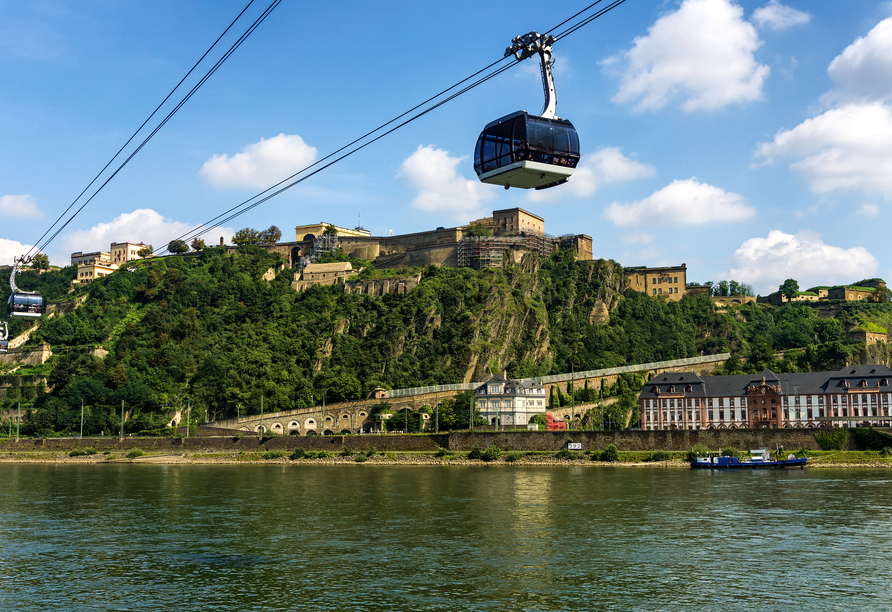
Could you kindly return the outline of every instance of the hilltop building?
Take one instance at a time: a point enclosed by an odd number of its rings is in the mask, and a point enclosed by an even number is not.
[[[547,401],[545,389],[542,383],[534,381],[507,379],[499,375],[493,375],[475,390],[475,400],[481,415],[490,425],[515,426],[525,426],[534,415],[545,413]]]
[[[765,296],[760,296],[757,301],[774,305],[780,305],[790,302],[816,302],[830,300],[861,301],[874,299],[877,290],[886,290],[886,283],[881,279],[875,278],[860,281],[851,285],[830,286],[823,286],[815,287],[803,292],[798,292],[794,297],[790,298],[778,291]]]
[[[758,375],[700,376],[692,372],[669,372],[657,375],[646,383],[639,397],[642,429],[651,430],[676,429],[739,429],[842,426],[851,427],[863,424],[889,426],[892,422],[890,409],[892,370],[883,365],[860,365],[846,367],[836,372],[821,372],[778,374],[766,369]]]
[[[137,243],[123,242],[121,243],[112,243],[108,252],[101,251],[88,253],[76,252],[71,254],[71,265],[77,265],[77,276],[71,282],[72,289],[78,285],[87,284],[99,278],[109,275],[126,263],[130,261],[141,259],[137,252],[147,246],[143,243]]]
[[[626,268],[624,272],[628,280],[631,289],[642,292],[652,296],[664,296],[668,300],[677,301],[683,298],[687,293],[686,270],[686,264],[682,262],[681,266],[669,267],[660,267],[648,268],[643,266]]]

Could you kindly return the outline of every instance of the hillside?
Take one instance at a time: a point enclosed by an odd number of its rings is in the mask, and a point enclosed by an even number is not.
[[[279,256],[255,247],[242,247],[237,255],[210,248],[197,257],[176,257],[144,262],[135,272],[119,271],[67,296],[64,292],[72,270],[22,276],[22,287],[44,290],[49,299],[87,297],[78,310],[43,320],[28,344],[49,343],[55,355],[48,364],[16,373],[46,374],[50,395],[29,393],[25,406],[35,408],[35,430],[72,431],[79,427],[81,401],[91,408],[88,429],[110,429],[122,401],[139,416],[133,427],[158,426],[165,408],[191,402],[194,415],[230,416],[258,412],[262,395],[266,411],[307,407],[319,402],[323,393],[330,402],[363,398],[377,386],[394,388],[479,380],[492,371],[525,377],[725,352],[736,354],[726,372],[772,368],[779,371],[833,368],[861,357],[862,347],[845,341],[845,325],[862,321],[884,324],[892,315],[887,304],[836,306],[833,314],[803,303],[776,307],[750,304],[719,313],[707,296],[670,303],[626,289],[621,267],[612,261],[576,262],[570,252],[559,252],[544,261],[530,255],[521,264],[497,270],[425,268],[419,288],[406,294],[375,297],[344,293],[343,286],[313,287],[299,294],[290,288],[293,272],[284,269],[270,282],[261,277],[282,263]],[[26,395],[23,391],[4,401],[4,410]],[[90,355],[98,347],[109,351],[103,358]],[[775,350],[787,351],[785,361],[776,361]]]

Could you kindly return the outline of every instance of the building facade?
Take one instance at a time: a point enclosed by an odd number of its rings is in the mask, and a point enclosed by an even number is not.
[[[514,426],[525,426],[535,414],[542,414],[546,412],[547,402],[545,387],[539,382],[524,380],[509,380],[499,375],[493,375],[475,390],[475,400],[481,416],[491,425]]]
[[[124,242],[120,243],[112,243],[110,247],[111,258],[111,262],[120,266],[130,261],[141,259],[137,252],[147,247],[144,243],[137,243]]]
[[[312,241],[322,236],[327,228],[334,228],[337,232],[338,237],[362,237],[367,238],[371,237],[371,232],[360,227],[351,229],[340,227],[330,223],[324,222],[315,224],[296,226],[295,230],[296,242]]]
[[[96,252],[88,253],[76,252],[71,254],[71,265],[77,265],[99,263],[109,263],[111,260],[111,254],[108,252]]]
[[[686,295],[686,264],[682,262],[681,266],[648,268],[644,267],[633,267],[624,269],[631,289],[642,292],[655,297],[662,296],[671,301],[677,301]]]
[[[677,429],[738,429],[845,426],[892,425],[890,406],[892,399],[892,370],[882,365],[858,365],[831,372],[776,374],[767,369],[758,375],[700,376],[692,372],[675,372],[659,374],[646,383],[639,398],[642,428],[650,430]]]
[[[348,262],[335,262],[324,264],[309,264],[304,267],[302,273],[301,280],[306,281],[328,281],[328,284],[335,282],[338,279],[346,278],[357,273],[353,271],[352,265]]]

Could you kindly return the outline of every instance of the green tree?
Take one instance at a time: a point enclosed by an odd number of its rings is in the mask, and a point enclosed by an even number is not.
[[[338,234],[337,229],[335,226],[328,224],[330,225],[326,225],[325,229],[323,230],[322,235],[327,236],[337,236]]]
[[[235,235],[232,239],[233,243],[239,246],[244,245],[255,245],[260,243],[262,233],[252,228],[244,228],[237,231]]]
[[[259,244],[269,245],[276,244],[281,239],[282,233],[280,229],[277,226],[273,225],[267,229],[260,232]]]
[[[170,242],[167,247],[169,252],[175,255],[188,252],[190,250],[188,246],[184,240],[175,239]]]
[[[146,258],[153,253],[153,249],[152,245],[146,245],[137,251],[137,255],[142,258]]]
[[[45,270],[49,270],[50,266],[49,261],[47,255],[41,253],[37,253],[32,259],[30,266],[32,269],[40,271]]]
[[[779,290],[783,295],[789,299],[794,298],[798,294],[799,290],[799,286],[797,281],[793,279],[787,279],[779,286]]]
[[[473,222],[463,232],[464,237],[490,237],[493,235],[491,230],[480,222]]]
[[[204,240],[196,237],[191,243],[191,247],[193,251],[203,251],[206,247]]]

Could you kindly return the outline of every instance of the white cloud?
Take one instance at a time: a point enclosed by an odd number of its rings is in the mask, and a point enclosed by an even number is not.
[[[531,190],[528,195],[528,199],[534,202],[553,201],[565,196],[585,197],[591,195],[604,184],[634,180],[651,176],[655,174],[656,170],[652,165],[644,164],[623,155],[620,149],[615,147],[606,147],[589,154],[583,155],[575,171],[567,183],[558,187],[539,191]]]
[[[457,172],[457,165],[467,157],[451,157],[448,152],[430,145],[418,147],[416,151],[400,165],[399,175],[405,184],[419,191],[411,205],[423,211],[443,214],[460,221],[466,221],[470,218],[482,216],[481,202],[495,198],[493,189],[475,180],[466,179]]]
[[[787,278],[796,279],[801,288],[847,282],[872,276],[878,267],[877,259],[863,247],[844,248],[825,244],[817,233],[802,231],[795,235],[787,234],[778,230],[771,230],[766,238],[757,237],[747,240],[736,251],[733,257],[734,262],[730,271],[719,273],[720,277],[731,278],[754,286],[761,293],[766,294],[774,291]]]
[[[778,132],[772,142],[761,144],[755,154],[770,163],[778,156],[799,159],[789,166],[801,175],[817,193],[851,189],[883,194],[887,199],[892,198],[892,108],[879,103],[866,104],[853,104],[829,111],[805,121],[795,128]]]
[[[658,225],[677,225],[731,222],[750,218],[756,213],[755,209],[746,204],[744,196],[707,184],[698,182],[695,178],[684,180],[675,180],[669,185],[642,200],[627,204],[611,203],[605,211],[605,216],[619,226],[635,226],[652,227]]]
[[[26,194],[20,195],[8,195],[0,196],[0,216],[13,217],[36,218],[42,216],[41,212],[38,208],[32,195]]]
[[[197,226],[168,219],[151,209],[138,209],[130,213],[124,213],[107,223],[100,223],[90,229],[72,232],[66,235],[62,241],[63,252],[58,253],[57,258],[70,261],[70,253],[78,251],[86,252],[99,251],[107,251],[113,242],[140,242],[154,246],[156,250],[164,247],[171,241],[191,231]],[[228,244],[234,234],[233,228],[214,228],[203,237],[210,244],[216,244],[222,235]]]
[[[23,255],[30,250],[33,246],[23,244],[13,240],[0,238],[0,265],[14,265],[14,258]]]
[[[231,156],[225,155],[215,155],[204,164],[199,174],[215,186],[237,188],[267,188],[310,165],[317,158],[317,148],[307,145],[299,135],[286,135],[282,133],[275,137],[244,146],[241,152]]]
[[[870,218],[875,218],[879,217],[880,209],[878,205],[874,203],[862,203],[857,211],[858,215]]]
[[[793,26],[807,24],[810,20],[810,14],[780,4],[778,0],[771,0],[766,6],[758,9],[753,14],[753,21],[760,27],[766,27],[775,30],[782,30]]]
[[[831,62],[827,71],[835,84],[835,88],[823,97],[825,103],[842,103],[855,100],[866,101],[887,100],[892,94],[892,17],[879,22],[865,37],[860,37]]]
[[[769,67],[756,62],[754,52],[762,43],[754,26],[743,19],[743,9],[728,0],[685,0],[676,12],[661,17],[649,28],[648,35],[636,38],[631,49],[602,62],[608,69],[620,71],[620,87],[613,100],[618,103],[632,103],[637,111],[658,109],[676,100],[681,101],[681,107],[687,111],[718,109],[730,104],[761,99],[763,84],[770,71]]]

